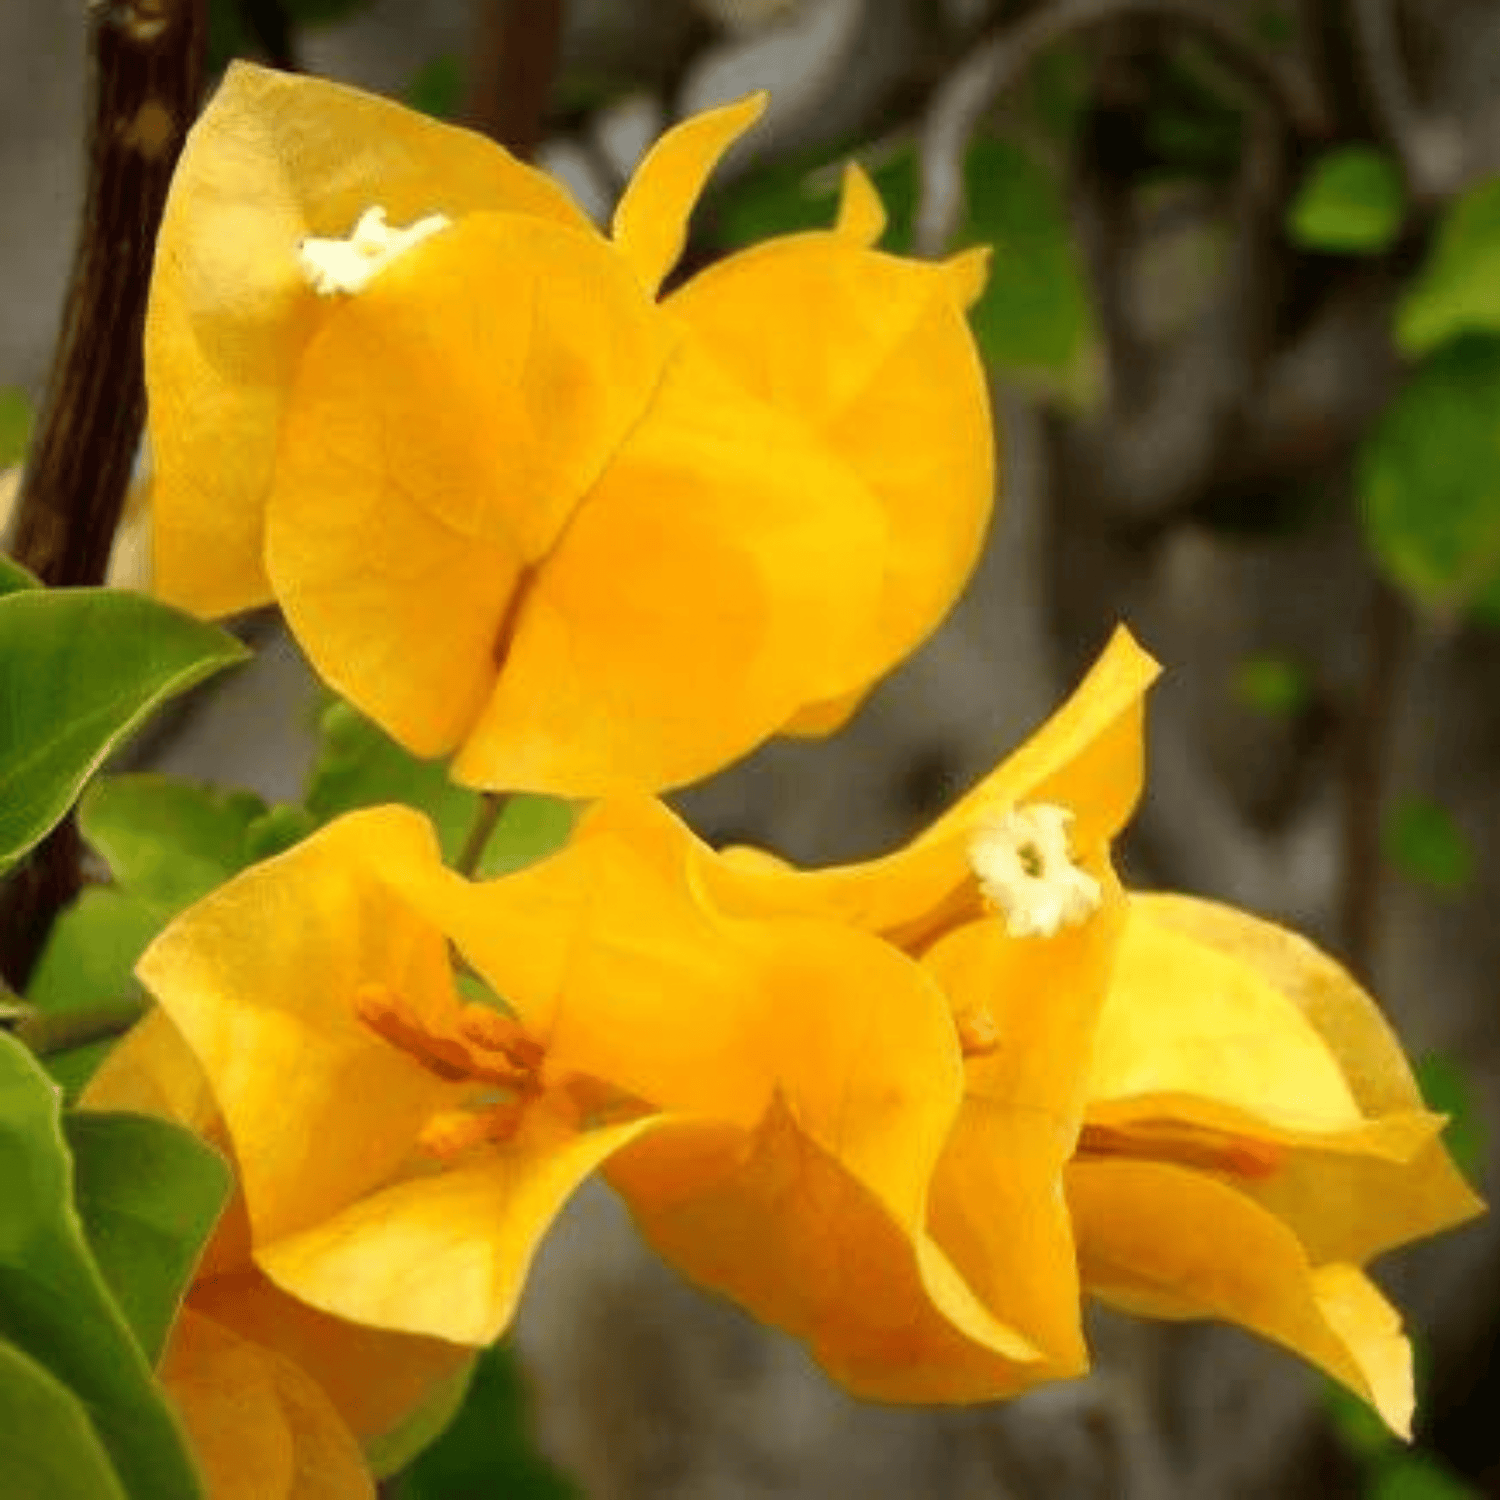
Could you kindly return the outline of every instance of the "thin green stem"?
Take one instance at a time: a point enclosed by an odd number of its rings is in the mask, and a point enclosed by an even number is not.
[[[476,815],[456,864],[459,873],[471,877],[476,873],[486,847],[510,799],[509,793],[486,792],[481,794]]]
[[[46,1056],[123,1035],[146,1013],[150,1003],[143,998],[102,1002],[96,1005],[53,1013],[29,1006],[20,1007],[18,1016],[11,1028],[13,1035],[38,1056]]]

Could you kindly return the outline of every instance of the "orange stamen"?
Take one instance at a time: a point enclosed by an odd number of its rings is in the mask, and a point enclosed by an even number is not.
[[[511,1138],[519,1128],[523,1112],[523,1101],[510,1100],[481,1111],[454,1110],[437,1113],[424,1126],[418,1136],[418,1145],[421,1150],[443,1162],[450,1162],[476,1147],[502,1142]]]
[[[444,1081],[459,1082],[471,1076],[468,1051],[459,1042],[431,1034],[414,1020],[406,1003],[381,983],[367,983],[359,986],[354,995],[354,1008],[360,1020],[383,1039],[410,1055],[418,1064]]]
[[[516,1022],[487,1007],[471,1004],[457,1012],[456,1035],[450,1035],[416,1018],[409,1003],[382,983],[363,983],[355,992],[353,1003],[357,1016],[378,1035],[407,1054],[426,1070],[447,1082],[473,1081],[510,1089],[535,1090],[535,1071],[542,1058],[542,1048],[526,1036]]]

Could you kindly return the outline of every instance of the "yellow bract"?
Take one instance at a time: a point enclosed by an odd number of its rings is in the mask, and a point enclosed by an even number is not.
[[[448,1343],[359,1327],[317,1311],[276,1288],[251,1261],[244,1198],[238,1186],[203,1256],[162,1360],[160,1377],[183,1419],[212,1500],[374,1500],[374,1482],[359,1445],[379,1442],[447,1385],[463,1379],[474,1351]],[[155,1114],[196,1130],[233,1158],[211,1090],[197,1059],[164,1015],[156,1011],[116,1048],[95,1076],[80,1103],[83,1108]]]
[[[1376,1253],[1468,1217],[1478,1205],[1449,1162],[1398,1048],[1371,1001],[1334,963],[1291,934],[1229,909],[1182,897],[1127,895],[1113,873],[1110,849],[1141,793],[1143,699],[1156,665],[1121,631],[1068,703],[909,846],[874,861],[803,873],[757,850],[713,851],[660,803],[639,795],[599,801],[559,854],[503,879],[475,885],[444,868],[424,820],[400,807],[354,814],[230,883],[176,920],[148,950],[139,971],[195,1058],[242,1179],[249,1252],[262,1294],[436,1349],[490,1342],[509,1322],[540,1239],[578,1183],[598,1169],[623,1193],[646,1237],[686,1273],[804,1340],[830,1372],[860,1395],[903,1402],[998,1398],[1086,1368],[1080,1303],[1091,1295],[1150,1316],[1225,1318],[1292,1348],[1367,1398],[1399,1432],[1411,1418],[1410,1356],[1399,1320],[1360,1269]],[[1037,808],[1067,846],[1049,854],[1089,881],[1089,902],[1061,924],[1016,924],[989,901],[973,852],[1011,815],[1030,828]]]
[[[159,240],[146,334],[158,592],[210,616],[277,601],[319,673],[419,755],[457,754],[454,775],[474,785],[582,796],[656,790],[702,777],[776,732],[826,732],[939,621],[972,570],[993,503],[993,438],[984,376],[963,316],[984,276],[982,256],[931,266],[870,249],[884,218],[870,183],[852,169],[836,227],[735,254],[659,301],[658,289],[680,255],[692,206],[718,158],[760,113],[760,98],[704,114],[667,133],[648,155],[618,206],[611,239],[596,233],[552,182],[482,139],[336,85],[236,64],[191,136],[174,181]]]
[[[689,1273],[809,1340],[824,1365],[863,1394],[899,1401],[999,1397],[1085,1367],[1079,1301],[1091,1295],[1150,1316],[1223,1318],[1290,1347],[1368,1399],[1396,1431],[1408,1431],[1412,1400],[1410,1353],[1397,1316],[1360,1270],[1373,1254],[1469,1218],[1480,1206],[1450,1163],[1402,1056],[1372,1001],[1337,965],[1295,935],[1230,909],[1182,897],[1125,895],[1111,873],[1108,844],[1127,819],[1141,788],[1141,699],[1155,668],[1121,632],[1070,702],[1028,742],[903,851],[863,864],[803,873],[754,850],[712,853],[660,813],[652,824],[616,805],[595,809],[582,831],[637,822],[636,842],[676,853],[723,912],[878,936],[928,975],[944,996],[965,1075],[964,1099],[940,1146],[920,1220],[891,1221],[828,1175],[821,1156],[787,1146],[785,1116],[767,1115],[752,1153],[692,1167],[698,1178],[685,1190],[667,1138],[643,1140],[609,1164],[649,1238]],[[1046,935],[991,908],[965,854],[1018,808],[1070,811],[1069,860],[1099,887],[1096,909]]]

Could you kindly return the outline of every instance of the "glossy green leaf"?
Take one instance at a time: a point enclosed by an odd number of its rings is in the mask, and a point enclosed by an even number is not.
[[[0,870],[14,862],[62,818],[105,755],[162,702],[248,653],[232,636],[143,596],[110,589],[25,590],[0,596]]]
[[[1472,845],[1446,809],[1422,798],[1406,798],[1395,804],[1387,816],[1383,831],[1383,844],[1387,859],[1408,879],[1444,895],[1457,895],[1468,887],[1473,878],[1474,856]]]
[[[1233,691],[1236,701],[1255,712],[1271,718],[1291,718],[1305,710],[1312,698],[1313,688],[1307,671],[1300,663],[1283,656],[1265,653],[1248,656],[1240,662],[1234,676]]]
[[[523,1377],[510,1348],[502,1342],[486,1350],[479,1356],[464,1404],[442,1437],[424,1452],[395,1485],[396,1500],[445,1500],[464,1495],[505,1496],[507,1500],[574,1500],[581,1492],[538,1454],[531,1439]]]
[[[1399,237],[1407,208],[1401,173],[1389,156],[1373,147],[1356,145],[1340,148],[1322,155],[1314,163],[1295,196],[1289,210],[1287,228],[1293,242],[1309,249],[1340,254],[1377,254],[1389,248]]]
[[[965,169],[969,214],[963,240],[993,245],[989,282],[970,318],[985,359],[1012,375],[1083,399],[1087,394],[1093,323],[1089,294],[1072,236],[1058,178],[1015,143],[984,139],[969,152]]]
[[[0,387],[0,470],[19,464],[24,457],[29,442],[34,420],[33,408],[25,393],[13,387]]]
[[[1421,604],[1444,611],[1474,609],[1482,615],[1500,612],[1500,339],[1465,338],[1442,348],[1421,368],[1388,409],[1362,449],[1357,469],[1365,537],[1385,573]]]
[[[24,590],[40,587],[39,581],[29,571],[7,556],[0,554],[0,596]]]
[[[178,911],[207,894],[249,863],[246,853],[248,830],[268,812],[263,799],[246,791],[226,790],[161,774],[143,773],[100,778],[84,795],[79,806],[79,827],[85,839],[106,861],[118,885],[127,892]]]
[[[18,1500],[127,1500],[126,1495],[81,1401],[43,1367],[12,1344],[0,1338],[0,1415],[3,1419],[3,1438],[0,1442],[0,1494]]]
[[[0,1033],[0,1310],[0,1333],[81,1400],[126,1494],[134,1500],[201,1500],[202,1492],[180,1433],[142,1353],[89,1251],[73,1202],[73,1164],[62,1132],[57,1091],[23,1045]]]
[[[1402,348],[1412,354],[1422,354],[1464,333],[1500,333],[1500,178],[1494,178],[1472,189],[1448,208],[1426,262],[1397,312],[1397,338]]]
[[[1414,1071],[1424,1099],[1429,1108],[1448,1117],[1443,1139],[1458,1165],[1470,1178],[1482,1177],[1486,1150],[1486,1135],[1484,1119],[1476,1100],[1473,1083],[1457,1059],[1435,1052],[1426,1055],[1416,1063]]]
[[[45,1011],[62,1011],[142,994],[132,972],[136,961],[171,913],[111,887],[90,886],[56,919],[27,986],[27,999]]]
[[[128,1114],[80,1113],[67,1116],[64,1129],[74,1160],[76,1206],[94,1258],[149,1362],[156,1364],[208,1237],[229,1197],[233,1173],[223,1157],[194,1134],[165,1120]]]
[[[446,860],[457,858],[476,819],[480,803],[478,795],[449,781],[443,762],[417,760],[346,703],[336,702],[327,709],[321,721],[322,745],[307,789],[306,806],[317,820],[326,821],[357,808],[399,802],[417,808],[433,820]],[[478,873],[483,876],[497,875],[526,864],[560,847],[570,831],[574,815],[571,804],[556,799],[529,795],[510,796],[500,820],[488,842]]]

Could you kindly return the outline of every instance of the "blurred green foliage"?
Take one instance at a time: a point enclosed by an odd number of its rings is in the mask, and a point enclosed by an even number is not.
[[[980,138],[964,160],[967,214],[953,248],[985,243],[993,247],[988,284],[970,314],[977,341],[989,365],[1014,380],[1083,404],[1091,398],[1095,381],[1094,324],[1091,301],[1056,173],[1031,149],[1011,139]],[[772,236],[830,227],[835,218],[845,152],[819,151],[763,169],[730,186],[716,202],[716,241],[725,249],[736,249]],[[907,144],[871,153],[865,164],[886,206],[889,222],[881,247],[896,253],[910,253],[917,196],[917,168],[913,147]]]
[[[1354,144],[1328,153],[1316,159],[1292,201],[1288,218],[1288,231],[1293,242],[1307,249],[1344,254],[1377,254],[1389,248],[1400,237],[1406,210],[1405,193],[1399,169],[1387,154],[1373,147]]]
[[[1475,859],[1473,846],[1445,808],[1424,798],[1408,797],[1397,801],[1386,816],[1382,838],[1385,854],[1390,863],[1408,879],[1442,895],[1460,895],[1472,882]]]
[[[1448,613],[1471,611],[1489,620],[1500,617],[1500,338],[1471,336],[1446,345],[1429,358],[1391,404],[1361,450],[1358,481],[1366,539],[1383,571],[1423,606]]]
[[[483,1352],[476,1363],[466,1399],[450,1427],[395,1483],[392,1500],[467,1500],[471,1497],[505,1496],[507,1500],[580,1500],[581,1493],[537,1453],[530,1435],[525,1387],[519,1366],[508,1346],[502,1342]]]
[[[1487,1146],[1484,1120],[1476,1100],[1474,1087],[1466,1071],[1456,1059],[1444,1053],[1434,1052],[1426,1055],[1415,1066],[1415,1074],[1423,1097],[1429,1108],[1448,1117],[1443,1138],[1457,1165],[1471,1178],[1482,1177]]]
[[[1411,354],[1423,354],[1464,333],[1500,334],[1500,177],[1479,184],[1449,206],[1440,222],[1431,254],[1401,304],[1397,321],[1397,336],[1402,349]]]
[[[1239,663],[1233,678],[1233,696],[1240,704],[1266,717],[1281,719],[1293,717],[1305,710],[1312,700],[1314,688],[1306,668],[1291,658],[1269,653],[1248,656]]]
[[[22,391],[9,387],[0,387],[0,471],[21,462],[29,442],[34,418],[34,413],[30,402]]]
[[[405,102],[413,108],[435,118],[451,121],[457,118],[462,104],[464,89],[464,72],[459,58],[452,54],[442,54],[431,59],[418,70],[406,89]]]

